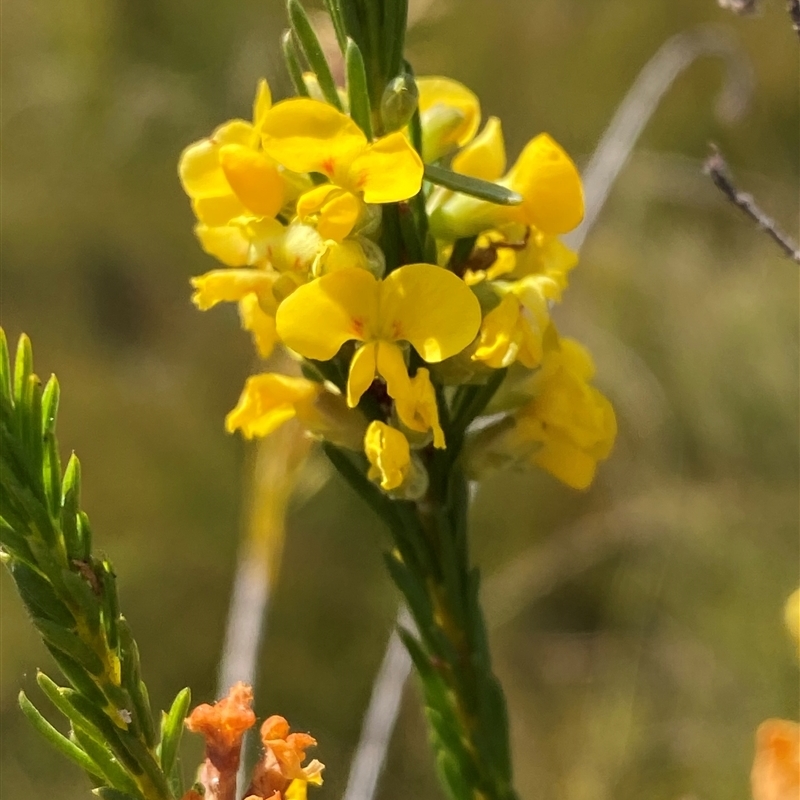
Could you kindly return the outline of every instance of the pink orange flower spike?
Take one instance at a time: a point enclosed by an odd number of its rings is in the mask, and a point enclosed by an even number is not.
[[[794,722],[777,719],[769,719],[762,723],[756,731],[756,752],[751,775],[752,793],[754,800],[796,800],[800,795],[800,725]]]
[[[231,688],[227,697],[212,705],[204,704],[195,708],[186,720],[186,726],[191,732],[203,735],[206,741],[205,761],[200,770],[198,779],[205,788],[204,800],[236,800],[236,776],[239,765],[242,741],[245,732],[255,724],[256,718],[251,708],[253,695],[251,687],[241,682]]]

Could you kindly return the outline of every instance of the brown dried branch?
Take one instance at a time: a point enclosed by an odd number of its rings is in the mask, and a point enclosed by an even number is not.
[[[731,11],[740,15],[750,15],[756,13],[759,9],[759,0],[718,0],[720,7]]]
[[[800,264],[800,251],[794,241],[779,230],[777,223],[765,214],[755,202],[752,196],[737,189],[732,180],[728,166],[717,147],[712,145],[710,154],[704,164],[704,173],[710,176],[715,185],[726,197],[731,202],[753,221],[775,241],[789,258]]]
[[[797,33],[800,38],[800,0],[788,0],[787,5],[787,9],[796,33]]]

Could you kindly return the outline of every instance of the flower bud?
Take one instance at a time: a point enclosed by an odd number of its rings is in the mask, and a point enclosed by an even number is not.
[[[407,72],[390,81],[383,94],[380,108],[381,118],[387,133],[402,129],[408,124],[417,108],[419,99],[419,92],[414,78]]]

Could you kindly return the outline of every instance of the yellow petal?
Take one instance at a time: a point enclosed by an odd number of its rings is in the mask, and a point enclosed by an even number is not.
[[[310,216],[318,214],[317,230],[323,238],[340,242],[350,234],[361,213],[362,205],[358,198],[352,194],[332,184],[322,184],[305,193],[298,199],[296,212],[299,219],[305,222]]]
[[[318,172],[332,178],[336,175],[346,174],[352,161],[367,145],[367,140],[360,128],[346,115],[326,103],[308,98],[295,98],[278,103],[265,114],[261,123],[262,145],[265,151],[283,166],[296,172]]]
[[[245,228],[240,225],[207,226],[201,223],[195,226],[194,231],[204,251],[231,267],[240,267],[247,266],[251,261],[251,243]]]
[[[506,208],[509,219],[533,226],[547,234],[559,234],[568,232],[579,224],[584,215],[584,202],[582,185],[576,166],[563,149],[547,134],[540,134],[530,141],[523,151],[512,169],[500,183],[522,195],[524,199],[520,206]]]
[[[266,79],[263,78],[258,81],[256,94],[253,106],[253,124],[257,129],[263,120],[264,115],[272,107],[272,98],[270,88]]]
[[[252,294],[259,298],[267,309],[272,301],[272,287],[277,277],[275,273],[251,269],[228,269],[224,270],[215,270],[191,279],[191,284],[195,290],[191,301],[201,310],[206,310],[221,302],[234,302],[239,301]]]
[[[265,312],[260,303],[258,297],[254,292],[247,295],[239,301],[239,315],[242,328],[252,334],[253,341],[261,358],[269,358],[278,340],[274,316]]]
[[[371,480],[380,481],[380,487],[387,491],[399,488],[408,474],[410,467],[410,448],[406,437],[399,431],[379,421],[373,421],[369,426],[365,435],[364,444],[365,453],[371,465],[368,476]]]
[[[222,226],[210,226],[200,223],[195,228],[195,232],[205,251],[214,256],[227,265],[233,267],[245,266],[261,263],[265,260],[268,249],[275,240],[279,240],[283,237],[284,227],[276,220],[267,218],[239,217]]]
[[[215,196],[229,192],[230,188],[224,174],[219,166],[218,153],[218,147],[209,139],[205,139],[186,146],[179,159],[179,177],[185,192],[191,197]]]
[[[446,144],[463,146],[473,138],[478,129],[480,121],[480,104],[476,95],[464,85],[450,78],[435,76],[423,76],[416,80],[419,91],[419,107],[423,128],[432,125],[438,109],[454,109],[459,112],[460,120],[458,124],[450,126],[446,136]]]
[[[283,794],[285,800],[307,800],[307,781],[303,780],[297,779],[292,781]],[[254,800],[258,800],[258,798],[254,798]]]
[[[192,200],[192,209],[200,222],[210,227],[217,227],[226,225],[235,218],[246,214],[246,209],[242,201],[230,190],[228,194],[211,197],[196,198]]]
[[[534,456],[534,463],[551,473],[556,478],[574,489],[585,490],[592,484],[598,461],[566,439],[550,437]]]
[[[185,192],[192,198],[213,197],[230,193],[230,187],[219,163],[219,148],[226,144],[237,144],[250,147],[258,141],[253,126],[243,120],[231,120],[216,129],[212,137],[201,140],[190,145],[184,150],[179,159],[179,176]]]
[[[357,406],[362,396],[371,385],[376,376],[377,368],[377,342],[368,342],[356,350],[350,364],[346,390],[347,396],[347,403],[350,408]]]
[[[506,153],[500,120],[496,117],[490,117],[481,133],[455,156],[452,162],[452,169],[457,172],[491,182],[499,180],[505,171],[506,165]]]
[[[481,323],[481,314],[478,300],[463,280],[448,270],[429,264],[411,264],[395,270],[380,285],[380,310],[381,338],[386,341],[406,340],[410,342],[425,361],[438,362],[460,352],[475,338]]]
[[[498,305],[487,314],[482,323],[479,339],[479,345],[472,356],[473,360],[483,362],[494,369],[505,368],[515,361],[519,350],[519,319],[521,311],[520,303],[513,295],[509,294],[504,297]]]
[[[380,341],[377,345],[376,371],[385,381],[388,394],[393,398],[397,398],[410,393],[410,382],[404,357],[401,348],[392,342]]]
[[[231,188],[244,205],[255,215],[273,218],[280,210],[283,204],[283,181],[276,164],[258,151],[236,144],[222,146],[219,152],[220,164]]]
[[[384,203],[397,202],[411,197],[417,194],[421,187],[424,167],[421,159],[402,132],[396,132],[380,139],[367,147],[352,163],[349,170],[347,188],[353,191],[363,191],[365,203]]]
[[[382,261],[374,269],[358,239],[348,238],[341,242],[337,242],[333,240],[326,242],[324,251],[320,257],[319,262],[320,270],[322,274],[342,269],[356,267],[362,269],[369,269],[372,273],[377,275],[382,274],[384,265]]]
[[[246,382],[245,387],[237,405],[226,417],[225,428],[230,434],[238,429],[247,439],[267,435],[298,414],[297,407],[311,404],[321,390],[320,385],[309,380],[272,373],[265,373],[249,377]]]
[[[403,395],[395,396],[395,406],[399,417],[404,426],[412,430],[422,432],[433,431],[433,442],[435,448],[445,448],[445,442],[444,433],[440,425],[435,391],[429,377],[429,371],[421,367],[410,381],[409,391]]]
[[[288,347],[307,358],[328,360],[336,354],[344,342],[353,339],[364,341],[374,338],[378,315],[379,282],[368,272],[357,268],[345,268],[325,275],[301,286],[280,304],[276,319],[279,336]]]

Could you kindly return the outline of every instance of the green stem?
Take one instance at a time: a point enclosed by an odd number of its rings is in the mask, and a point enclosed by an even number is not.
[[[429,494],[416,503],[388,500],[336,447],[323,446],[332,463],[349,484],[383,518],[391,532],[398,555],[386,555],[391,576],[405,598],[420,635],[417,641],[406,632],[402,633],[420,676],[439,774],[453,800],[517,800],[512,786],[508,723],[505,700],[499,684],[492,671],[483,613],[478,599],[479,577],[476,569],[470,568],[466,525],[468,497],[466,482],[459,467],[448,460],[430,462],[431,478]]]

